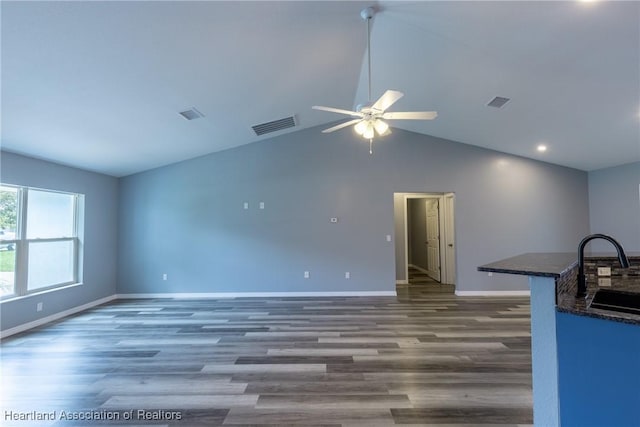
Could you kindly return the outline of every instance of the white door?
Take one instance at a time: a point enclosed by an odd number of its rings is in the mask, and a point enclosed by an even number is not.
[[[427,273],[431,278],[439,282],[441,280],[440,273],[440,249],[439,214],[438,216],[439,208],[438,199],[431,199],[426,201],[426,233],[427,255],[427,264],[428,268]]]

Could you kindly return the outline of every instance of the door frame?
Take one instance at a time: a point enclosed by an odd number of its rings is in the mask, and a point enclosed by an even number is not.
[[[438,199],[439,220],[440,234],[439,238],[440,250],[440,275],[441,283],[455,285],[456,257],[455,236],[455,221],[454,210],[455,195],[452,191],[445,193],[403,193],[403,204],[404,226],[404,261],[405,277],[408,284],[409,248],[408,205],[408,199]],[[453,252],[447,252],[446,249],[447,242],[452,242],[453,246]],[[449,198],[452,204],[445,208],[445,198]],[[452,236],[442,236],[446,230],[451,230]]]
[[[455,284],[456,276],[456,248],[455,225],[455,193],[445,193],[443,196],[443,203],[441,213],[445,220],[441,224],[441,248],[444,248],[444,255],[441,255],[441,276],[446,278],[446,283]]]

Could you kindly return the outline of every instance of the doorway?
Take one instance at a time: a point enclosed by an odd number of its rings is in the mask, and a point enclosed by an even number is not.
[[[455,197],[453,193],[394,193],[394,216],[396,235],[396,283],[406,285],[455,285],[455,238],[454,205]]]

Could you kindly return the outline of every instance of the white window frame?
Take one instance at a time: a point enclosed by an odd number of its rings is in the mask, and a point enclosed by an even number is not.
[[[76,193],[55,190],[1,183],[2,187],[16,188],[17,192],[17,220],[15,238],[11,240],[2,240],[2,244],[13,243],[15,252],[14,287],[14,292],[0,297],[2,302],[12,299],[81,283],[81,264],[82,256],[81,252],[82,220],[84,206],[84,195]],[[29,190],[73,196],[73,226],[72,235],[52,238],[27,238],[27,221]],[[73,242],[73,253],[72,257],[73,267],[72,280],[30,290],[28,288],[28,276],[29,248],[31,243],[64,242]]]

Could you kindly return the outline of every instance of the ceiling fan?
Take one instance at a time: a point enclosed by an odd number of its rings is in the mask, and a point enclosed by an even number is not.
[[[387,135],[391,133],[389,126],[384,120],[431,120],[437,117],[437,111],[391,112],[386,112],[387,109],[405,95],[402,92],[394,90],[387,90],[375,103],[371,103],[371,54],[370,41],[371,37],[370,26],[370,22],[375,13],[375,9],[372,6],[361,10],[361,16],[367,23],[367,43],[368,65],[368,103],[358,105],[355,111],[323,106],[312,106],[313,109],[348,115],[354,119],[342,123],[322,131],[324,133],[329,133],[353,125],[355,131],[366,139],[369,139],[370,153],[372,153],[372,141],[376,132],[381,136]]]

